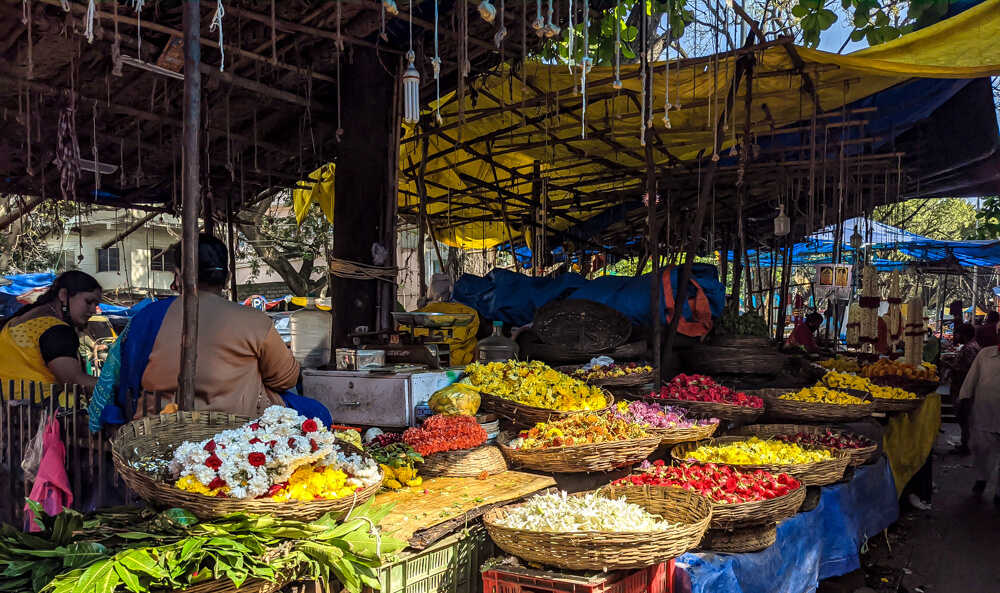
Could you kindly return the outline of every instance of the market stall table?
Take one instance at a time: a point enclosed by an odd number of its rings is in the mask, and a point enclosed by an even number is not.
[[[551,477],[535,475],[512,471],[481,479],[474,478],[426,478],[421,486],[376,495],[375,504],[395,503],[395,509],[381,522],[384,532],[408,543],[411,548],[421,549],[467,524],[496,506],[515,502],[532,494],[555,486],[555,481]]]
[[[892,473],[885,458],[873,465],[858,467],[851,482],[822,488],[822,495],[818,506],[810,512],[802,513],[779,523],[776,543],[762,552],[739,554],[703,553],[687,553],[677,559],[677,582],[679,592],[706,593],[721,591],[728,593],[804,593],[815,590],[820,580],[849,573],[861,567],[859,551],[866,539],[881,532],[898,518],[898,509]]]

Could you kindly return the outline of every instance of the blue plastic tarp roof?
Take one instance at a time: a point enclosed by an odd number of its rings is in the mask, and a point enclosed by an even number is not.
[[[952,241],[935,240],[884,224],[859,217],[844,222],[841,246],[843,263],[854,263],[854,250],[849,246],[850,238],[856,230],[864,239],[867,246],[877,253],[872,262],[879,270],[903,269],[912,262],[931,262],[942,261],[952,256],[963,266],[980,266],[987,267],[1000,266],[1000,241],[978,241],[974,240]],[[792,249],[792,265],[812,265],[826,263],[833,263],[834,257],[836,226],[831,226],[809,236],[803,242],[795,244]],[[897,252],[907,257],[909,261],[896,261],[877,256],[880,251],[883,257],[886,251]],[[771,266],[771,253],[760,253],[760,266]],[[757,253],[751,250],[748,254],[752,265],[757,265]]]

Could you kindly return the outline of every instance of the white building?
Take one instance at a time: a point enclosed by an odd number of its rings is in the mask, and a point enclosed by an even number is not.
[[[133,295],[140,298],[151,293],[167,293],[173,280],[172,265],[167,250],[180,239],[180,219],[167,215],[159,215],[145,222],[141,227],[120,239],[121,235],[146,216],[145,212],[130,210],[95,210],[89,213],[74,217],[67,221],[65,235],[48,240],[50,247],[63,254],[57,269],[76,269],[92,275],[100,282],[106,294]]]

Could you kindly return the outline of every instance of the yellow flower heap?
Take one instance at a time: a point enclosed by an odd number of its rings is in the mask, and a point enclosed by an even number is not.
[[[815,386],[817,387],[805,388],[798,392],[781,395],[779,399],[813,403],[818,403],[842,405],[870,405],[870,402],[843,392],[834,390],[821,386]]]
[[[317,498],[324,499],[335,499],[352,495],[355,489],[345,486],[348,476],[342,471],[326,466],[319,468],[305,466],[297,469],[290,478],[287,487],[272,496],[274,501],[283,502],[294,499],[300,501],[309,501]]]
[[[764,441],[754,437],[749,440],[720,445],[708,445],[702,446],[688,454],[688,458],[697,460],[702,463],[718,463],[732,465],[803,464],[817,462],[832,459],[832,454],[826,450],[807,450],[798,445],[779,441]]]
[[[870,392],[872,396],[876,398],[900,400],[917,398],[916,394],[912,393],[900,388],[876,385],[868,379],[852,375],[834,372],[830,372],[825,375],[821,383],[817,383],[817,387],[824,385],[833,388],[843,388],[852,389]]]
[[[839,355],[837,357],[825,360],[819,363],[824,368],[840,372],[853,373],[860,372],[861,369],[856,360],[852,358],[846,358]]]
[[[387,488],[397,490],[407,487],[416,487],[422,485],[423,482],[422,477],[418,476],[415,468],[405,465],[398,467],[394,467],[384,464],[379,464],[386,477],[383,485]]]
[[[466,367],[466,382],[483,393],[510,400],[532,407],[562,411],[600,410],[608,405],[602,388],[589,386],[584,382],[557,371],[538,361],[524,362],[506,361],[508,362],[474,363]]]
[[[649,437],[649,435],[643,427],[620,418],[614,418],[607,415],[589,414],[581,414],[566,419],[536,424],[533,428],[520,432],[519,438],[508,445],[516,448],[531,449],[601,443]]]

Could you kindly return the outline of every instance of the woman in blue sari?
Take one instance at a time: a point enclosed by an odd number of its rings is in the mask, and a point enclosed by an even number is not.
[[[198,352],[193,409],[222,411],[256,417],[269,405],[285,405],[308,417],[316,418],[330,426],[333,417],[320,402],[289,392],[298,382],[299,366],[264,313],[223,299],[222,294],[228,275],[228,251],[224,243],[213,237],[203,234],[199,239],[199,325]],[[157,392],[162,406],[168,405],[176,394],[180,363],[180,301],[174,297],[149,304],[137,313],[110,351],[90,405],[90,429],[97,431],[103,426],[121,425],[144,412],[133,415],[144,392]],[[179,285],[181,256],[180,249],[174,248],[175,274]],[[157,411],[147,406],[146,414]],[[145,402],[152,405],[152,397]]]

